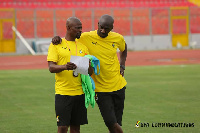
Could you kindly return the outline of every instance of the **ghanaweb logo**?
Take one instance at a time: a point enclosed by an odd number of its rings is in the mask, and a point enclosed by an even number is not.
[[[135,128],[139,128],[140,126],[139,125],[140,121],[137,121],[136,125],[135,123]]]

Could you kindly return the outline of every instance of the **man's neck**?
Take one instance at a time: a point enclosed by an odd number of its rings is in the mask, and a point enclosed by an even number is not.
[[[75,38],[72,37],[67,34],[66,33],[65,39],[68,41],[75,41]]]
[[[97,28],[97,34],[100,38],[100,36]]]

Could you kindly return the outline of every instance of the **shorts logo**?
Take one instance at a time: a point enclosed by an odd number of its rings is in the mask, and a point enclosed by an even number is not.
[[[82,50],[79,50],[79,53],[82,54],[83,53]]]
[[[57,122],[59,122],[59,116],[57,116]]]
[[[97,102],[98,98],[97,93],[95,96],[95,99]]]
[[[137,121],[136,125],[135,123],[135,128],[139,128],[140,126],[139,125],[140,121]]]

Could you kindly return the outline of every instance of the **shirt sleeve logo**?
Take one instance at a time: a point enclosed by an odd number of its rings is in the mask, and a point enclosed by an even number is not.
[[[113,49],[115,46],[115,42],[113,42],[112,45]]]

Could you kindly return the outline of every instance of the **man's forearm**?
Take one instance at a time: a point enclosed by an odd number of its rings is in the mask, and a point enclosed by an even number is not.
[[[56,63],[50,62],[49,63],[49,71],[52,73],[58,73],[62,71],[67,69],[66,65],[57,65]]]
[[[125,50],[122,52],[120,52],[120,65],[126,66],[125,65],[125,63],[127,55],[127,45],[125,43]]]
[[[49,69],[50,72],[53,73],[58,73],[64,71],[62,70],[66,70],[66,66],[62,65],[54,65],[56,66],[51,66]]]

